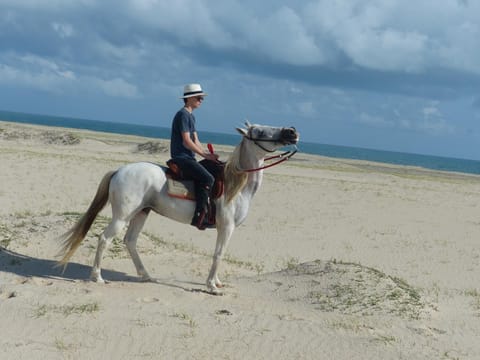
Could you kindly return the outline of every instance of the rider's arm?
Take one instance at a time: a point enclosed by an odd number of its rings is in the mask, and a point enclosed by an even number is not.
[[[203,147],[198,138],[197,132],[194,132],[193,135],[194,140],[192,140],[190,136],[190,132],[182,132],[182,138],[184,146],[191,150],[195,153],[203,157],[204,158],[212,160],[216,160],[218,157],[217,155],[213,155],[203,149]]]

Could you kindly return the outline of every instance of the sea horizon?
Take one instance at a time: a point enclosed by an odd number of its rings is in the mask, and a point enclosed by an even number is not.
[[[476,160],[401,152],[338,145],[334,145],[300,141],[297,146],[299,152],[335,158],[372,161],[377,162],[398,165],[413,166],[435,170],[473,174],[480,174],[480,161]],[[157,126],[74,118],[58,116],[7,111],[0,110],[0,121],[14,122],[28,124],[88,130],[119,134],[140,136],[152,138],[170,139],[170,128]],[[239,135],[204,131],[198,131],[203,141],[201,142],[236,146],[239,142]]]

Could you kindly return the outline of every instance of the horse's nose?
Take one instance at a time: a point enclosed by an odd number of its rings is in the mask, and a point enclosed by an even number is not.
[[[298,140],[298,134],[295,128],[293,127],[289,127],[291,128],[283,128],[282,131],[282,137],[285,142],[286,143],[293,144],[297,142]]]
[[[297,132],[295,128],[293,127],[289,127],[291,128],[284,128],[282,132],[283,134],[283,136],[291,138],[297,136]]]

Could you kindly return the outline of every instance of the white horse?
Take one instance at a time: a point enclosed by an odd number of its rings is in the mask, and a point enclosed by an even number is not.
[[[65,266],[81,243],[98,214],[109,201],[112,207],[112,220],[100,236],[91,275],[93,281],[104,283],[101,273],[102,254],[113,238],[128,224],[128,228],[124,238],[125,244],[142,281],[155,281],[148,273],[143,265],[136,248],[137,238],[151,210],[159,214],[185,224],[190,224],[195,209],[195,202],[171,197],[167,192],[165,169],[158,165],[146,162],[128,164],[106,174],[101,181],[96,194],[87,211],[73,227],[61,237],[63,244],[59,264]],[[218,277],[218,268],[234,229],[245,220],[252,199],[262,182],[265,156],[286,145],[295,145],[300,137],[294,127],[285,128],[257,125],[252,125],[247,122],[246,129],[237,128],[243,138],[232,154],[225,167],[225,190],[223,195],[215,201],[217,238],[213,261],[206,283],[208,290],[213,293],[220,293],[222,284]],[[289,158],[294,153],[290,151],[275,157],[283,157],[277,163]]]

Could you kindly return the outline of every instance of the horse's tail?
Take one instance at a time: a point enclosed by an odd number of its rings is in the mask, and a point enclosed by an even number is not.
[[[87,211],[71,229],[60,237],[60,241],[62,242],[62,247],[58,255],[63,257],[58,263],[59,266],[63,266],[65,268],[70,259],[85,237],[92,224],[100,211],[104,208],[108,201],[110,181],[116,171],[109,171],[103,178],[100,183],[95,196]]]

